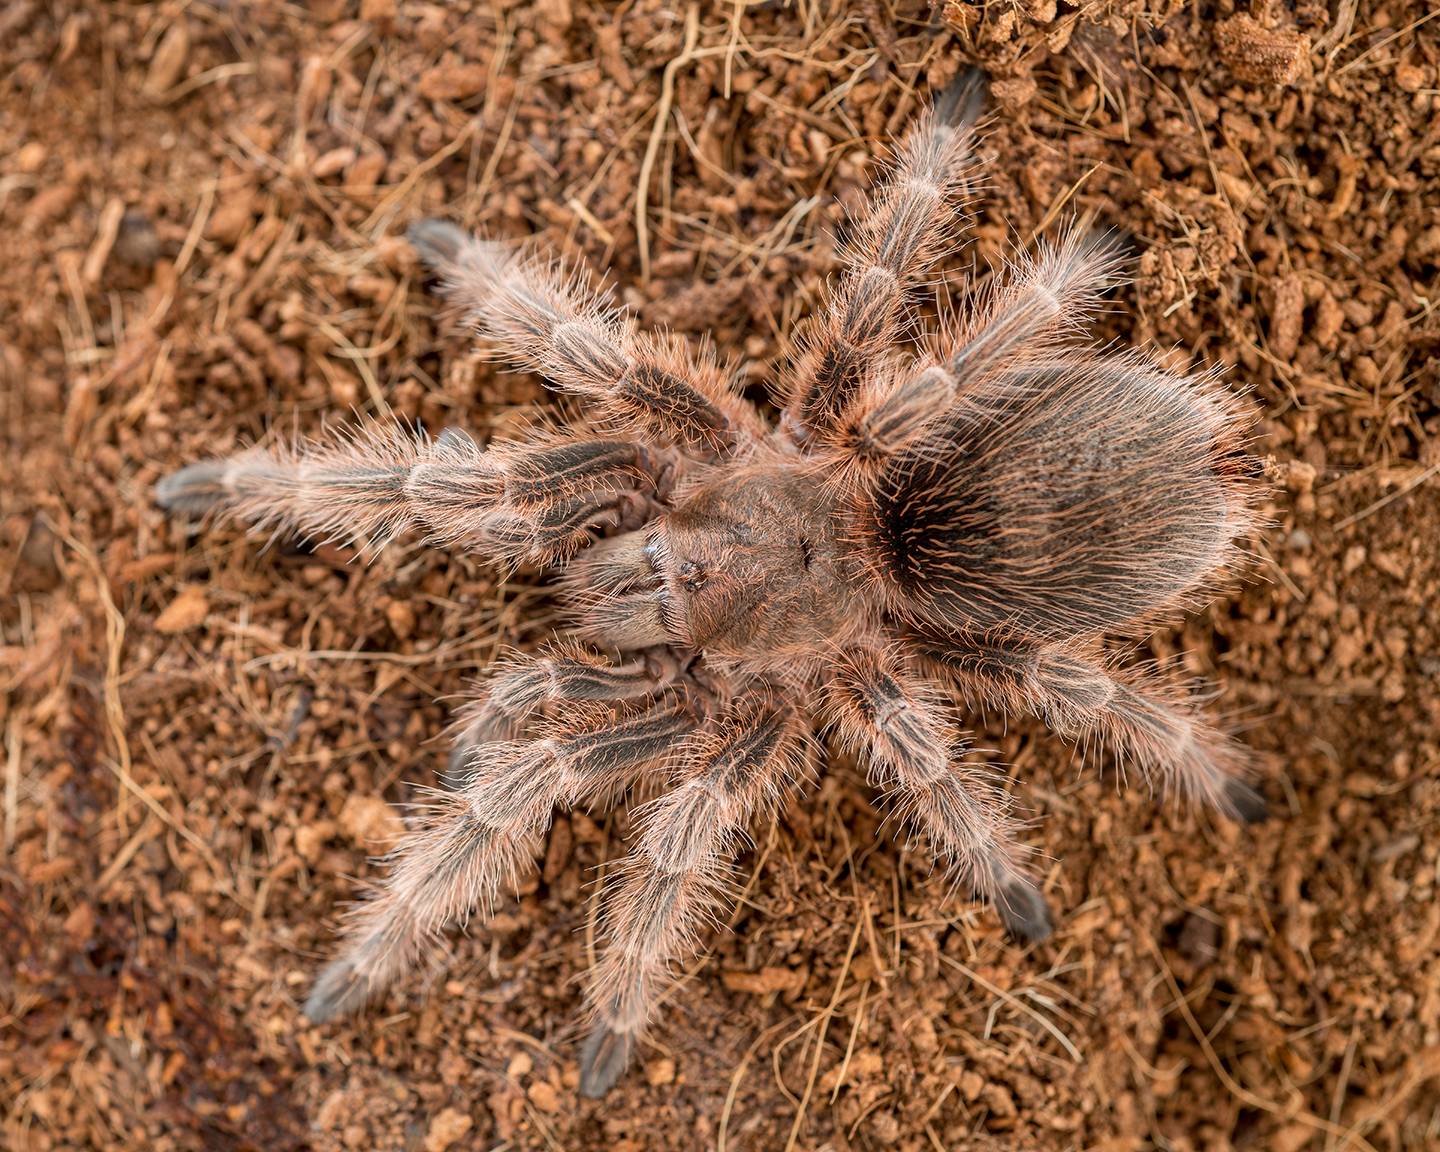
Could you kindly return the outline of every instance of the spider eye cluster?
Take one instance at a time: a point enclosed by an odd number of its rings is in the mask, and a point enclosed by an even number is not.
[[[709,580],[709,574],[706,568],[698,562],[693,560],[687,560],[680,563],[677,567],[676,572],[685,590],[692,594],[698,593],[705,587]]]

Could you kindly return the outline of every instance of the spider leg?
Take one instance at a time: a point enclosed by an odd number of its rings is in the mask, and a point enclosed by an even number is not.
[[[554,560],[570,554],[591,540],[587,528],[602,524],[617,527],[642,519],[646,500],[672,485],[681,463],[677,452],[647,448],[632,441],[556,434],[529,444],[504,443],[484,452],[467,434],[451,428],[433,442],[395,426],[369,424],[354,432],[296,446],[251,449],[229,458],[197,462],[163,479],[156,489],[161,506],[194,515],[215,511],[261,527],[298,530],[381,546],[408,528],[427,527],[437,541],[475,546],[506,562]]]
[[[638,332],[633,323],[555,265],[476,238],[447,222],[432,219],[414,223],[407,234],[427,265],[440,275],[444,294],[484,336],[497,342],[510,358],[543,375],[561,389],[596,400],[623,426],[709,451],[724,451],[759,436],[762,424],[753,406],[732,391],[712,355],[696,359],[681,341]]]
[[[449,776],[462,781],[466,766],[481,745],[517,738],[525,721],[547,704],[559,702],[620,702],[645,698],[659,691],[662,684],[643,661],[617,666],[601,655],[574,643],[553,643],[536,655],[525,656],[503,667],[480,686],[475,698],[456,712],[451,730],[455,733],[449,764]]]
[[[413,966],[426,940],[447,921],[478,906],[483,916],[494,906],[498,884],[526,860],[525,840],[548,826],[553,808],[611,794],[625,786],[640,768],[666,757],[676,740],[695,729],[695,717],[678,699],[667,698],[640,712],[618,719],[606,710],[583,709],[539,740],[493,744],[476,749],[465,769],[468,780],[460,791],[440,793],[425,826],[402,845],[381,893],[353,911],[343,952],[318,977],[303,1012],[317,1023],[356,1009]]]
[[[1109,234],[1074,232],[1055,244],[1042,243],[1038,257],[1020,262],[1016,276],[950,342],[953,350],[943,362],[863,391],[842,417],[828,443],[838,455],[837,466],[857,465],[875,467],[913,444],[959,404],[971,403],[977,424],[990,416],[980,387],[1002,373],[1013,373],[1036,358],[1053,358],[1057,343],[1063,344],[1098,299],[1100,288],[1116,274],[1122,251]]]
[[[1249,764],[1248,750],[1205,723],[1184,703],[1165,699],[1163,685],[1136,677],[1118,675],[1091,660],[1055,645],[1002,636],[925,635],[913,641],[922,656],[946,674],[965,693],[994,707],[1037,714],[1055,731],[1072,739],[1098,733],[1123,757],[1133,760],[1147,777],[1158,774],[1165,783],[1239,821],[1252,824],[1266,819],[1265,800],[1244,778]]]
[[[1013,367],[1017,358],[1033,350],[1047,356],[1054,354],[1056,340],[1073,337],[1083,331],[1083,323],[1100,300],[1101,291],[1116,277],[1125,252],[1112,233],[1101,231],[1071,231],[1056,242],[1042,242],[1037,256],[1018,261],[1015,275],[956,337],[945,366],[962,392],[992,372]]]
[[[658,991],[669,979],[669,961],[694,947],[701,921],[721,896],[729,859],[755,810],[793,784],[801,771],[804,736],[797,714],[779,702],[761,699],[733,710],[716,731],[693,747],[678,786],[650,806],[639,841],[623,868],[623,882],[609,904],[608,947],[597,967],[590,997],[596,1024],[581,1049],[581,1094],[601,1097],[626,1069],[637,1038],[648,1023]]]
[[[1052,933],[1052,920],[1046,901],[1025,872],[1025,850],[1015,841],[1018,824],[1009,814],[1010,802],[990,772],[955,762],[953,756],[963,742],[938,705],[897,661],[867,648],[847,651],[826,692],[827,711],[844,743],[868,751],[873,782],[891,788],[909,821],[927,833],[955,871],[976,892],[993,903],[1008,928],[1025,939],[1044,939]]]
[[[869,366],[899,338],[907,291],[939,255],[955,216],[955,198],[963,191],[972,168],[973,122],[980,108],[972,90],[956,90],[923,115],[905,139],[895,170],[859,228],[859,236],[846,253],[850,265],[804,338],[787,415],[790,426],[825,434],[859,397]]]

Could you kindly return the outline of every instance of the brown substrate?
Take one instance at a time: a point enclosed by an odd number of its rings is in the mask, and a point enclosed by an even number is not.
[[[4,858],[0,860],[0,1104],[7,1148],[647,1149],[784,1149],[805,1096],[795,1148],[1281,1149],[1440,1149],[1440,830],[1440,623],[1438,318],[1432,314],[1440,239],[1436,28],[1419,4],[1137,4],[921,4],[595,5],[577,0],[445,5],[390,0],[134,5],[9,0],[0,13],[0,585]],[[978,746],[1013,769],[1061,922],[1053,942],[1021,952],[986,911],[952,897],[925,852],[879,818],[876,796],[843,757],[739,861],[742,910],[667,1006],[636,1070],[601,1104],[578,1098],[574,1020],[591,957],[594,867],[624,851],[626,812],[562,818],[498,918],[450,935],[432,962],[357,1020],[312,1028],[297,1007],[407,804],[438,779],[447,700],[507,646],[534,646],[556,623],[546,581],[406,541],[366,567],[341,549],[178,531],[153,504],[153,482],[185,461],[384,406],[410,421],[510,436],[554,402],[537,379],[474,359],[463,334],[438,325],[403,228],[428,213],[586,258],[646,320],[713,337],[759,397],[837,260],[832,232],[924,100],[970,59],[990,68],[998,101],[972,236],[935,299],[957,299],[961,276],[1077,211],[1134,236],[1139,261],[1098,334],[1161,349],[1176,366],[1221,366],[1254,405],[1261,449],[1284,464],[1246,580],[1199,614],[1149,637],[1140,655],[1224,686],[1211,710],[1253,747],[1275,820],[1247,831],[1123,785],[1032,721],[970,716]],[[634,221],[641,172],[648,177],[648,288]]]

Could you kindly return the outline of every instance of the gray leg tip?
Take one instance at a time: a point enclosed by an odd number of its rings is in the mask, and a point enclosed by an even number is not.
[[[468,742],[464,744],[458,743],[452,747],[448,755],[446,765],[441,774],[442,785],[452,791],[460,791],[473,779],[476,773],[475,755],[476,751],[475,745]]]
[[[454,264],[463,246],[473,238],[454,223],[438,219],[425,219],[413,222],[407,229],[406,236],[424,263],[432,269]]]
[[[586,1098],[597,1099],[604,1097],[628,1068],[633,1054],[635,1039],[635,1032],[617,1032],[600,1022],[586,1039],[580,1051],[580,1094]]]
[[[230,494],[224,479],[227,464],[222,460],[207,460],[190,465],[160,480],[155,489],[156,502],[169,512],[195,517],[204,515],[225,501]]]
[[[1224,803],[1226,814],[1248,826],[1264,822],[1270,817],[1266,802],[1261,794],[1250,784],[1241,780],[1233,779],[1227,782]]]
[[[971,65],[959,73],[935,98],[935,115],[941,123],[958,127],[976,124],[983,113],[989,94],[989,78],[986,72],[978,66]]]
[[[343,958],[330,963],[318,977],[302,1010],[305,1017],[314,1024],[323,1023],[359,1011],[376,991],[368,982],[358,977],[351,962]]]
[[[1009,931],[1027,941],[1037,941],[1049,938],[1053,933],[1053,920],[1047,901],[1037,888],[1027,879],[1017,877],[1007,881],[996,894],[994,905],[1002,921]]]

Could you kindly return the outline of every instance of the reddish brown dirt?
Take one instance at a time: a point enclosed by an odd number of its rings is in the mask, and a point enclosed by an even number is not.
[[[1436,271],[1440,249],[1437,29],[1419,4],[1305,0],[1234,13],[1232,2],[921,6],[913,0],[697,6],[697,53],[679,66],[648,184],[651,285],[640,289],[635,195],[667,64],[684,53],[686,10],[650,0],[604,7],[581,0],[146,4],[0,4],[0,404],[8,450],[0,460],[0,711],[4,852],[0,870],[0,1108],[10,1149],[646,1149],[783,1149],[813,1074],[797,1149],[1440,1149],[1440,830],[1440,650]],[[1163,666],[1224,685],[1214,706],[1255,749],[1276,819],[1248,831],[1117,786],[1036,724],[971,716],[978,743],[1015,768],[1062,924],[1051,943],[1020,951],[986,911],[951,899],[925,853],[881,822],[864,780],[842,759],[739,862],[747,902],[667,1008],[637,1069],[601,1104],[577,1098],[573,1018],[581,1000],[593,867],[624,849],[626,812],[561,819],[517,895],[358,1020],[312,1028],[296,1008],[404,804],[437,778],[446,701],[505,645],[532,646],[555,625],[544,581],[408,542],[365,568],[338,549],[177,531],[152,503],[155,479],[196,457],[384,404],[405,418],[503,436],[552,403],[539,381],[473,360],[462,334],[437,328],[402,229],[433,213],[586,257],[642,312],[742,358],[757,395],[836,260],[828,232],[873,178],[890,136],[968,59],[992,69],[997,108],[972,246],[950,263],[951,281],[1077,208],[1136,237],[1139,269],[1100,330],[1247,386],[1280,478],[1244,587],[1146,643]]]

